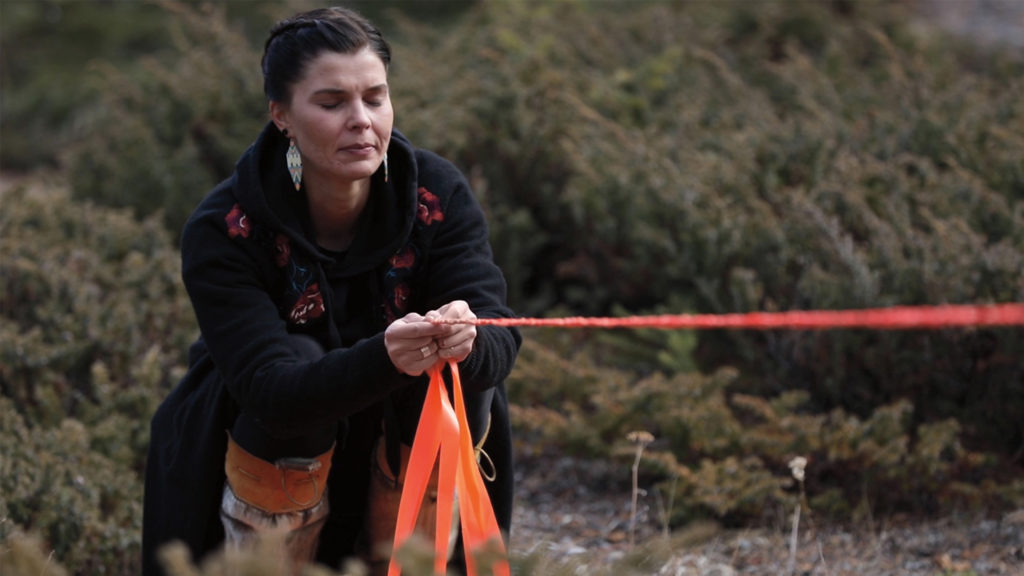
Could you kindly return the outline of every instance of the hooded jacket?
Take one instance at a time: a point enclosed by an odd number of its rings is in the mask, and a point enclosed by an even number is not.
[[[270,123],[239,160],[233,175],[209,193],[186,223],[182,238],[182,273],[202,334],[189,350],[189,371],[154,414],[146,469],[143,526],[143,574],[161,574],[155,554],[158,547],[172,540],[184,540],[197,560],[224,540],[218,513],[225,477],[223,471],[228,431],[241,409],[256,418],[272,436],[290,438],[312,428],[338,422],[339,430],[328,486],[331,513],[321,535],[318,561],[334,566],[356,551],[362,530],[371,453],[385,417],[407,443],[411,439],[427,378],[400,374],[388,357],[382,333],[389,323],[411,311],[424,313],[456,299],[465,300],[478,317],[509,317],[504,277],[493,262],[484,215],[463,175],[449,162],[432,153],[413,147],[400,132],[392,132],[386,168],[373,175],[369,200],[356,225],[355,240],[345,253],[329,253],[314,243],[304,192],[294,190],[285,164],[286,139]],[[507,403],[503,381],[512,368],[521,340],[516,330],[480,326],[471,354],[458,366],[468,402],[474,393],[490,399],[491,426],[484,448],[494,462],[498,479],[487,486],[500,526],[509,531],[512,500],[512,458]],[[294,335],[312,336],[326,352],[314,361],[296,345]]]

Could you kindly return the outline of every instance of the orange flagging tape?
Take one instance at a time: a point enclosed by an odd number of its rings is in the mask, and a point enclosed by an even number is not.
[[[861,328],[891,330],[930,329],[976,326],[1005,326],[1024,325],[1024,302],[992,305],[955,305],[923,307],[898,307],[852,310],[836,310],[737,313],[733,314],[665,315],[618,317],[516,318],[483,318],[467,321],[440,320],[440,323],[506,326],[590,328],[727,329],[774,329],[819,330],[850,328]]]
[[[510,572],[501,532],[476,461],[456,362],[447,362],[452,378],[453,403],[450,399],[442,373],[445,363],[440,362],[429,370],[430,380],[417,431],[415,435],[400,501],[393,546],[395,552],[412,535],[428,482],[437,461],[439,470],[435,538],[434,574],[446,574],[449,543],[449,531],[455,499],[458,493],[460,520],[466,557],[467,576],[475,576],[479,573],[474,554],[483,550],[486,545],[493,543],[499,553],[488,571],[496,576],[509,576]],[[402,567],[393,554],[388,567],[388,576],[399,576]]]
[[[462,537],[467,551],[467,575],[474,576],[480,572],[472,555],[492,541],[501,553],[490,569],[496,576],[508,576],[510,572],[501,534],[475,459],[463,402],[457,364],[448,362],[453,384],[451,401],[442,373],[445,364],[441,361],[429,371],[430,383],[413,444],[405,482],[401,496],[394,540],[395,551],[411,536],[435,461],[439,464],[438,494],[435,539],[435,574],[444,574],[447,568],[448,536],[454,502],[458,493]],[[762,312],[739,314],[665,315],[617,317],[519,318],[483,318],[472,320],[434,320],[439,323],[505,326],[694,329],[782,329],[815,330],[850,328],[886,329],[934,329],[975,326],[1003,326],[1024,325],[1024,302],[992,305],[956,305],[921,307],[901,307],[832,311],[791,311],[774,313]],[[388,576],[399,576],[402,567],[393,555],[388,568]]]
[[[435,539],[435,574],[446,572],[453,506],[458,493],[462,537],[467,551],[467,576],[479,574],[473,554],[493,541],[501,554],[489,568],[497,576],[508,576],[510,572],[501,534],[476,462],[466,417],[457,364],[448,362],[452,377],[452,401],[442,374],[445,363],[440,362],[429,370],[430,382],[413,444],[405,482],[401,496],[393,545],[396,551],[411,536],[435,461],[439,469]],[[957,305],[922,307],[902,307],[833,311],[799,311],[712,315],[665,315],[618,317],[518,318],[483,318],[472,320],[434,320],[439,323],[507,326],[690,329],[783,329],[816,330],[850,328],[889,329],[933,329],[974,326],[1003,326],[1024,325],[1024,302],[983,306]],[[387,576],[399,576],[402,566],[392,555]]]

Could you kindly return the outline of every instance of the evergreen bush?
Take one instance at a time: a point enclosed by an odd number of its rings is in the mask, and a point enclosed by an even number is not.
[[[3,192],[4,211],[0,215],[0,524],[0,541],[17,531],[30,531],[42,538],[64,566],[76,574],[137,574],[140,560],[142,477],[150,418],[158,402],[183,373],[186,348],[196,334],[195,321],[179,278],[180,264],[169,237],[157,217],[137,222],[130,213],[74,202],[62,185],[51,185],[29,190],[22,188]]]
[[[0,133],[0,163],[5,171],[27,172],[44,167],[58,166],[66,159],[64,153],[83,137],[78,116],[100,97],[100,91],[89,80],[89,63],[99,60],[110,61],[123,65],[139,53],[157,50],[168,42],[162,10],[151,2],[129,2],[99,7],[95,3],[70,0],[49,0],[37,2],[4,2],[0,7],[0,73],[3,85],[3,97],[0,101],[0,116],[4,128]]]
[[[649,311],[675,304],[675,312],[718,313],[1024,301],[1024,97],[1024,59],[1019,52],[990,51],[911,31],[905,6],[886,3],[761,3],[485,4],[454,33],[407,26],[394,82],[404,111],[400,120],[412,139],[440,151],[467,169],[490,214],[497,258],[509,277],[514,307],[524,315],[545,314],[558,307],[582,314]],[[961,420],[966,442],[1013,457],[1024,447],[1024,331],[1013,329],[885,333],[851,330],[827,332],[707,332],[699,334],[693,357],[705,372],[730,365],[741,369],[734,390],[770,397],[794,388],[808,391],[812,410],[842,409],[866,419],[875,407],[910,399],[915,423]],[[435,61],[462,62],[461,66],[431,66]]]
[[[621,462],[620,489],[627,494],[628,460],[635,452],[627,440],[632,430],[648,430],[656,439],[643,453],[644,481],[675,502],[668,521],[674,526],[709,518],[734,528],[764,521],[795,505],[799,496],[787,465],[796,456],[806,457],[805,486],[809,505],[816,515],[834,522],[860,521],[872,514],[908,513],[922,516],[959,511],[1000,511],[1024,504],[1020,496],[1024,484],[1013,464],[993,453],[973,450],[963,444],[963,426],[953,419],[924,424],[913,421],[913,405],[905,399],[876,407],[865,419],[837,408],[825,413],[812,410],[808,392],[792,390],[768,398],[730,391],[740,374],[731,368],[710,373],[646,374],[612,368],[581,339],[531,332],[508,384],[520,454],[528,460],[546,455],[568,453]]]
[[[174,50],[143,57],[135,65],[122,69],[100,62],[94,64],[102,95],[98,105],[84,120],[89,136],[72,154],[71,168],[74,196],[117,207],[131,207],[139,217],[161,211],[166,226],[177,236],[189,214],[204,195],[233,171],[235,162],[268,120],[260,73],[260,53],[237,27],[231,26],[225,16],[225,5],[204,5],[199,8],[167,1],[164,5]]]

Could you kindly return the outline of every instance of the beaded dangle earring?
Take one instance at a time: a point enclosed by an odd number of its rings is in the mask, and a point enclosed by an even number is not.
[[[384,179],[385,182],[388,182],[389,173],[388,170],[388,162],[387,153],[385,152],[383,156]]]
[[[300,189],[301,185],[303,168],[300,153],[296,145],[294,138],[291,138],[289,146],[286,155],[286,161],[289,172],[296,191]],[[282,132],[287,138],[287,130]]]

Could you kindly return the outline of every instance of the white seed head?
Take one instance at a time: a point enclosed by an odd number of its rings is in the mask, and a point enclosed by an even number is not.
[[[798,481],[803,482],[805,475],[805,469],[808,461],[805,457],[799,456],[793,458],[788,464],[789,467],[794,478]]]
[[[650,433],[646,431],[633,431],[628,434],[627,437],[628,440],[636,444],[645,445],[650,443],[654,441],[654,436]]]

